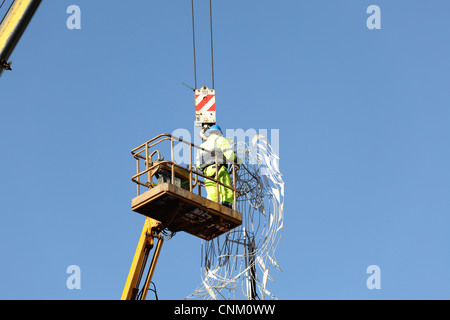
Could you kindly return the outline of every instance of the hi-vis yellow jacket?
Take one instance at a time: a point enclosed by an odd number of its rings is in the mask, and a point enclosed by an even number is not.
[[[220,135],[213,133],[211,133],[206,141],[202,143],[200,147],[206,150],[199,149],[197,153],[196,163],[197,167],[202,170],[208,166],[215,163],[215,156],[213,152],[218,155],[218,164],[225,164],[225,159],[230,162],[234,161],[236,157],[232,147],[227,139]]]

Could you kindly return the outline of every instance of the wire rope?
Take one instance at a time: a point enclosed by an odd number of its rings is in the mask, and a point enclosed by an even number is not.
[[[194,75],[195,89],[197,89],[197,84],[196,65],[196,55],[195,36],[195,30],[194,11],[194,5],[193,0],[191,0],[192,21],[192,25],[193,43],[193,50],[194,68]]]
[[[213,28],[212,5],[212,0],[209,0],[209,7],[210,29],[210,39],[211,61],[211,71],[212,89],[214,89],[215,85],[214,63],[213,34]],[[192,26],[193,49],[194,78],[195,88],[197,88],[197,71],[196,52],[195,29],[195,21],[194,4],[194,0],[191,0],[191,4]]]
[[[210,39],[211,49],[211,61],[212,79],[212,89],[214,89],[214,67],[214,62],[213,43],[213,31],[212,12],[212,0],[210,0],[210,33],[211,41]]]

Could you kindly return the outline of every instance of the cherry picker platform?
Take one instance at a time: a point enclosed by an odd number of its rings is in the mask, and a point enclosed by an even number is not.
[[[131,178],[137,187],[137,196],[132,199],[131,204],[132,211],[144,215],[146,219],[122,296],[122,300],[145,300],[164,239],[162,230],[168,230],[172,232],[185,232],[207,241],[211,240],[237,227],[242,224],[242,215],[236,209],[236,200],[241,193],[236,188],[236,171],[240,169],[238,163],[231,163],[232,186],[225,185],[213,177],[207,177],[193,165],[194,152],[199,150],[210,152],[215,157],[216,165],[216,177],[218,177],[219,160],[217,155],[213,151],[207,150],[169,134],[161,134],[130,151],[136,161],[136,174]],[[233,190],[234,199],[232,208],[222,205],[218,196],[216,201],[212,201],[202,196],[205,179],[213,181],[216,185],[216,194],[219,194],[219,185]],[[143,288],[139,290],[139,284],[142,278],[146,262],[153,247],[155,238],[158,240]],[[182,161],[175,161],[175,147],[183,150],[187,157]],[[170,152],[171,160],[166,160],[161,156],[165,151]]]
[[[231,208],[220,204],[219,199],[215,202],[207,199],[200,194],[206,178],[215,182],[218,190],[220,184],[233,190],[234,200],[239,195],[235,185],[235,173],[237,168],[237,164],[232,164],[233,185],[227,187],[214,178],[204,176],[193,164],[193,151],[201,149],[200,147],[168,134],[162,134],[133,149],[132,153],[137,162],[137,173],[131,178],[138,186],[138,194],[132,201],[132,211],[139,213],[161,222],[162,226],[173,232],[184,231],[205,240],[210,240],[242,224],[242,217],[240,213]],[[174,156],[175,143],[180,143],[189,149],[189,157],[183,160],[189,161],[186,167],[176,163]],[[171,160],[166,162],[161,156],[162,152],[159,147],[165,141],[170,142]],[[141,194],[140,186],[148,188],[149,189]],[[140,160],[145,163],[145,168],[141,170]],[[152,159],[156,154],[159,159]]]
[[[163,183],[145,192],[132,200],[132,210],[151,218],[160,221],[165,228],[172,232],[176,232],[183,231],[198,237],[204,240],[210,240],[239,226],[242,222],[242,218],[240,213],[232,209],[202,197],[196,194],[170,183]]]

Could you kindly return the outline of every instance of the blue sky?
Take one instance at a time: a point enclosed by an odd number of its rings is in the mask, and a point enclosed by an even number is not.
[[[213,4],[215,77],[218,121],[222,128],[280,129],[280,166],[285,182],[285,225],[276,256],[283,272],[273,271],[269,290],[281,299],[450,299],[450,217],[449,122],[450,116],[450,50],[448,17],[449,1],[362,1],[214,0]],[[13,70],[1,76],[0,138],[0,299],[119,299],[124,285],[145,218],[131,211],[130,204],[136,189],[130,179],[136,167],[129,150],[162,132],[170,133],[179,128],[194,129],[194,95],[182,82],[194,86],[190,1],[44,1],[11,58]],[[200,239],[179,232],[174,238],[164,243],[154,278],[160,299],[182,299],[200,285]],[[197,83],[211,86],[208,0],[196,0]],[[81,266],[81,290],[69,290],[66,286],[67,266]],[[69,30],[66,25],[68,5],[81,7],[81,30]],[[366,8],[377,4],[381,10],[381,30],[368,30]],[[368,290],[366,268],[377,264],[381,271],[381,289]]]

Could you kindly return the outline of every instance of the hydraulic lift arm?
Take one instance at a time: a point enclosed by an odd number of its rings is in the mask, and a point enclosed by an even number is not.
[[[145,300],[151,281],[159,255],[164,239],[161,235],[161,223],[158,221],[147,217],[144,225],[136,251],[129,273],[122,295],[121,300]],[[154,245],[154,239],[158,239],[158,243],[157,243],[144,285],[141,291],[138,289],[141,281],[149,254]]]
[[[11,64],[8,60],[27,27],[33,16],[37,10],[42,0],[14,0],[11,5],[8,11],[4,17],[0,25],[0,77],[4,70],[11,70]]]

